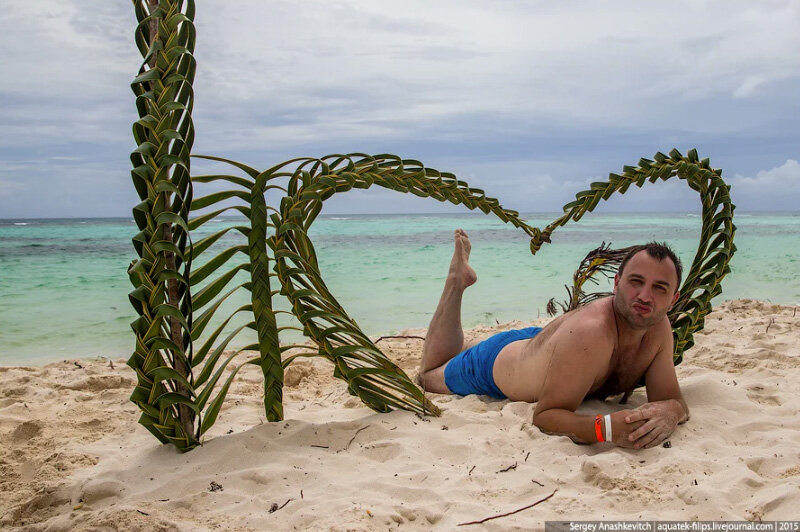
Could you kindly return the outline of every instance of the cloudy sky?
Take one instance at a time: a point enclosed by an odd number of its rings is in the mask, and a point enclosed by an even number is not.
[[[193,153],[226,156],[262,169],[292,157],[345,152],[394,153],[452,173],[501,200],[505,206],[525,212],[557,210],[586,185],[658,151],[698,149],[730,182],[738,209],[800,211],[800,1],[603,1],[581,2],[441,0],[242,1],[198,0],[194,121],[198,130]],[[0,218],[126,216],[137,201],[130,178],[131,124],[136,118],[130,83],[141,61],[133,41],[135,18],[130,2],[123,0],[4,0],[0,24]],[[459,212],[435,202],[380,190],[353,192],[334,198],[322,213],[395,212]],[[605,211],[698,210],[696,194],[678,182],[654,185],[608,202]],[[193,162],[194,174],[212,169],[205,162]]]

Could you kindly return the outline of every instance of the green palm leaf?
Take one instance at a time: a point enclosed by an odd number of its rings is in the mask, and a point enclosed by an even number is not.
[[[137,386],[131,398],[145,413],[140,421],[162,441],[171,441],[184,450],[197,444],[195,425],[197,413],[192,401],[193,391],[191,367],[191,309],[189,285],[190,264],[184,259],[188,235],[188,214],[192,193],[189,176],[190,152],[194,135],[190,112],[193,99],[191,87],[194,74],[193,1],[134,1],[138,25],[134,36],[144,62],[132,84],[140,119],[134,123],[133,132],[137,147],[131,154],[132,180],[142,202],[134,210],[134,218],[140,232],[134,237],[134,246],[139,257],[128,270],[134,289],[130,298],[140,317],[131,325],[137,337],[135,350],[127,362],[138,375]]]

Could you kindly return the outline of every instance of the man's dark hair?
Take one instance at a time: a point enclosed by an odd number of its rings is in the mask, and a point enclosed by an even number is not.
[[[660,261],[669,258],[673,263],[676,270],[678,282],[675,289],[678,290],[681,284],[682,272],[682,264],[680,260],[674,252],[665,242],[663,243],[653,241],[646,244],[631,247],[629,252],[623,259],[618,269],[618,274],[621,276],[625,266],[632,257],[641,251],[646,251],[649,256]]]

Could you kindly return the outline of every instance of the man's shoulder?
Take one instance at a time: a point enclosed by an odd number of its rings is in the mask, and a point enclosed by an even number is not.
[[[593,304],[587,306],[572,314],[568,315],[557,331],[560,340],[566,340],[571,344],[589,344],[596,349],[609,348],[609,354],[616,340],[615,323],[601,304],[602,300]]]
[[[573,332],[577,332],[599,336],[606,336],[610,338],[614,338],[616,334],[615,330],[616,326],[610,304],[605,300],[599,300],[579,309],[578,311],[568,316],[568,321],[563,325],[568,325]]]

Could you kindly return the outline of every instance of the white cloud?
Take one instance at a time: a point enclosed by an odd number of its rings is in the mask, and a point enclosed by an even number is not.
[[[757,172],[755,176],[736,175],[728,180],[731,185],[731,195],[734,202],[739,208],[747,210],[797,210],[800,205],[800,165],[797,160],[789,159],[784,164],[770,169]]]
[[[760,187],[785,187],[790,191],[800,191],[800,165],[797,160],[789,159],[783,165],[766,170],[759,171],[756,175],[752,177],[737,175],[732,180],[737,186],[753,188]]]

